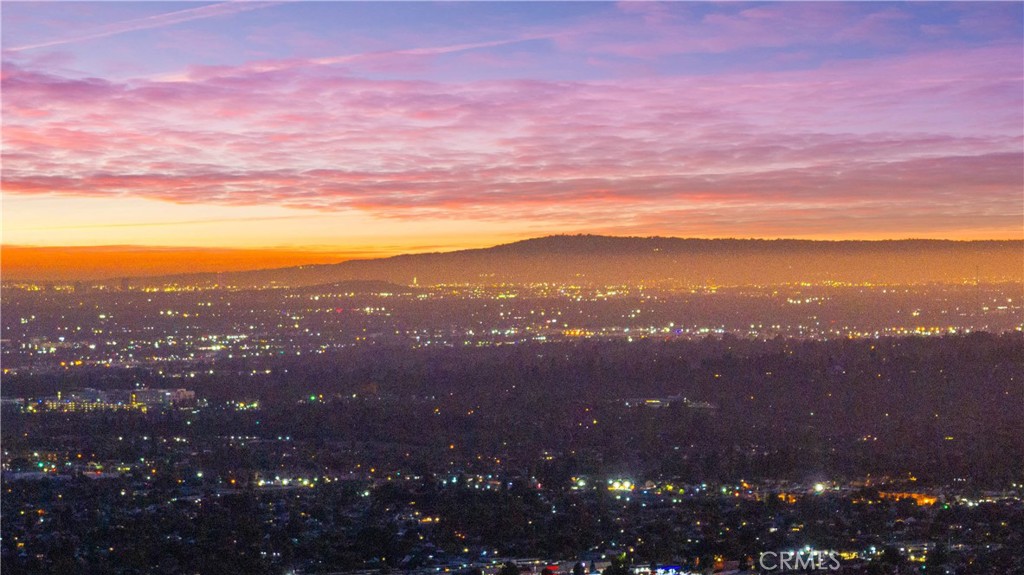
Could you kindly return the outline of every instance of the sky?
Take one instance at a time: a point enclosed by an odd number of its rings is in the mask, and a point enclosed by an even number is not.
[[[1000,3],[398,2],[3,2],[2,8],[3,275],[5,279],[83,277],[266,267],[478,247],[564,232],[643,236],[841,239],[1024,239],[1024,3]]]

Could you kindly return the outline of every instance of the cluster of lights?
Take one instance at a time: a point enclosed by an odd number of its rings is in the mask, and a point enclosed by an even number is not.
[[[623,480],[618,479],[614,480],[608,480],[608,491],[632,491],[635,486],[633,482],[629,480]]]

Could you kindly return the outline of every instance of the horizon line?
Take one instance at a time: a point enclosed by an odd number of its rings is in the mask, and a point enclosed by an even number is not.
[[[1011,243],[1024,244],[1024,238],[1001,239],[899,238],[865,239],[809,239],[803,238],[643,236],[580,233],[576,234],[552,234],[481,246],[448,246],[430,245],[399,247],[394,245],[371,248],[332,249],[311,246],[295,247],[283,246],[257,247],[179,246],[124,244],[53,246],[22,244],[0,244],[0,278],[4,282],[103,282],[119,280],[234,273],[251,273],[334,265],[359,261],[380,261],[406,256],[455,254],[461,252],[479,251],[541,240],[583,238],[622,240],[654,240],[758,242],[794,242],[816,244],[872,244],[921,242],[954,244]],[[69,261],[65,258],[90,255],[94,261]],[[39,254],[48,254],[49,263],[37,259]],[[206,256],[205,261],[196,261],[189,256]],[[127,265],[132,257],[137,258],[135,267]],[[167,256],[161,261],[153,258],[159,255]],[[132,269],[118,270],[118,265]]]
[[[590,233],[558,233],[542,235],[530,236],[503,242],[486,244],[479,248],[456,247],[450,251],[461,251],[469,249],[483,249],[542,239],[587,237],[619,239],[668,239],[714,241],[724,240],[737,241],[792,241],[826,243],[855,242],[886,242],[925,241],[967,243],[978,242],[1024,242],[1024,233],[1018,237],[989,237],[967,238],[920,236],[896,237],[839,237],[833,238],[821,237],[769,236],[708,236],[650,235]],[[208,246],[175,245],[163,244],[128,244],[124,243],[67,245],[63,244],[52,244],[6,243],[0,242],[0,250],[9,248],[20,249],[64,249],[68,250],[107,249],[122,249],[164,251],[182,250],[197,251],[282,251],[320,253],[346,253],[370,251],[358,248],[344,248],[340,246],[304,245],[288,245],[232,246],[228,245]],[[422,246],[426,249],[431,249],[448,246]],[[414,251],[420,246],[413,246]]]

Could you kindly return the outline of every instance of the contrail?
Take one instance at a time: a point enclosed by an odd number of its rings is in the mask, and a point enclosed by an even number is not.
[[[533,35],[509,39],[474,43],[468,43],[437,47],[403,49],[346,56],[318,58],[310,60],[310,64],[327,65],[349,61],[354,59],[384,55],[437,55],[505,45],[540,39],[547,39],[551,36],[543,35]]]
[[[108,37],[128,32],[164,27],[190,21],[244,12],[263,8],[275,5],[282,2],[261,2],[234,1],[226,2],[119,22],[99,27],[79,35],[33,44],[24,45],[5,49],[4,52],[17,52],[61,45]]]
[[[551,39],[554,35],[542,35],[538,34],[500,40],[431,47],[389,50],[334,56],[302,59],[272,60],[244,64],[233,68],[234,71],[264,73],[296,68],[334,65],[385,56],[400,55],[421,56],[438,55],[506,45],[534,40]],[[147,78],[151,80],[179,82],[191,80],[188,72],[180,72]]]

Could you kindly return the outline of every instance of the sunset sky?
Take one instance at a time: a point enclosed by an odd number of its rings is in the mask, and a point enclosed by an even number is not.
[[[3,273],[5,279],[133,275],[188,270],[256,268],[488,245],[554,233],[832,239],[931,238],[1004,239],[1024,237],[1024,4],[1014,3],[506,3],[4,2],[2,7]]]

